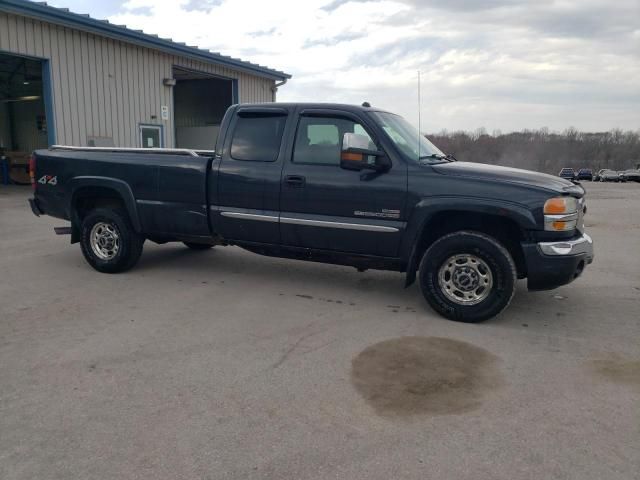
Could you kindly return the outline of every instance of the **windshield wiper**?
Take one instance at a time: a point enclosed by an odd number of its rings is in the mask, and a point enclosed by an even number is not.
[[[451,162],[452,161],[456,161],[454,160],[456,159],[449,155],[440,154],[436,153],[434,153],[427,155],[423,155],[419,157],[419,160],[427,160],[432,159],[439,160],[443,160]]]

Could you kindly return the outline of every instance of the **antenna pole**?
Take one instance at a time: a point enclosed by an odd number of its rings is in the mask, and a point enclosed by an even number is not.
[[[420,139],[421,133],[421,73],[419,69],[418,71],[418,140],[417,138],[418,144],[418,159],[420,158],[421,154],[421,143]]]

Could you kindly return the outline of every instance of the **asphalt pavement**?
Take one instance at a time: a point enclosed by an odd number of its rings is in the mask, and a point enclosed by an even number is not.
[[[63,221],[32,215],[26,202],[31,190],[23,187],[0,187],[0,479],[154,479],[435,479],[504,480],[525,479],[627,480],[640,479],[640,184],[588,184],[586,228],[595,241],[596,260],[576,282],[553,291],[529,293],[522,281],[510,307],[499,317],[475,326],[442,319],[430,309],[416,285],[404,290],[402,274],[262,257],[231,246],[198,253],[179,244],[155,245],[147,241],[139,266],[124,275],[98,274],[85,263],[78,246],[51,230]]]

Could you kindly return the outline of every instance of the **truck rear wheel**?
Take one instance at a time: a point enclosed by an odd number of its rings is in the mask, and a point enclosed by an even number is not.
[[[459,231],[444,236],[432,244],[423,257],[419,269],[420,284],[423,295],[433,309],[445,317],[457,321],[473,323],[482,321],[497,315],[508,306],[515,292],[517,275],[514,261],[506,248],[493,238],[485,234],[472,231]]]
[[[136,264],[142,252],[144,238],[135,232],[126,212],[120,209],[98,208],[89,213],[82,221],[80,242],[83,255],[89,264],[95,269],[104,273],[116,273],[128,270]]]

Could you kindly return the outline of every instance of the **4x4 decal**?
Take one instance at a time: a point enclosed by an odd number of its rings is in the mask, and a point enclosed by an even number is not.
[[[53,186],[57,185],[57,176],[45,175],[44,175],[38,179],[38,183],[43,184],[53,185]]]

